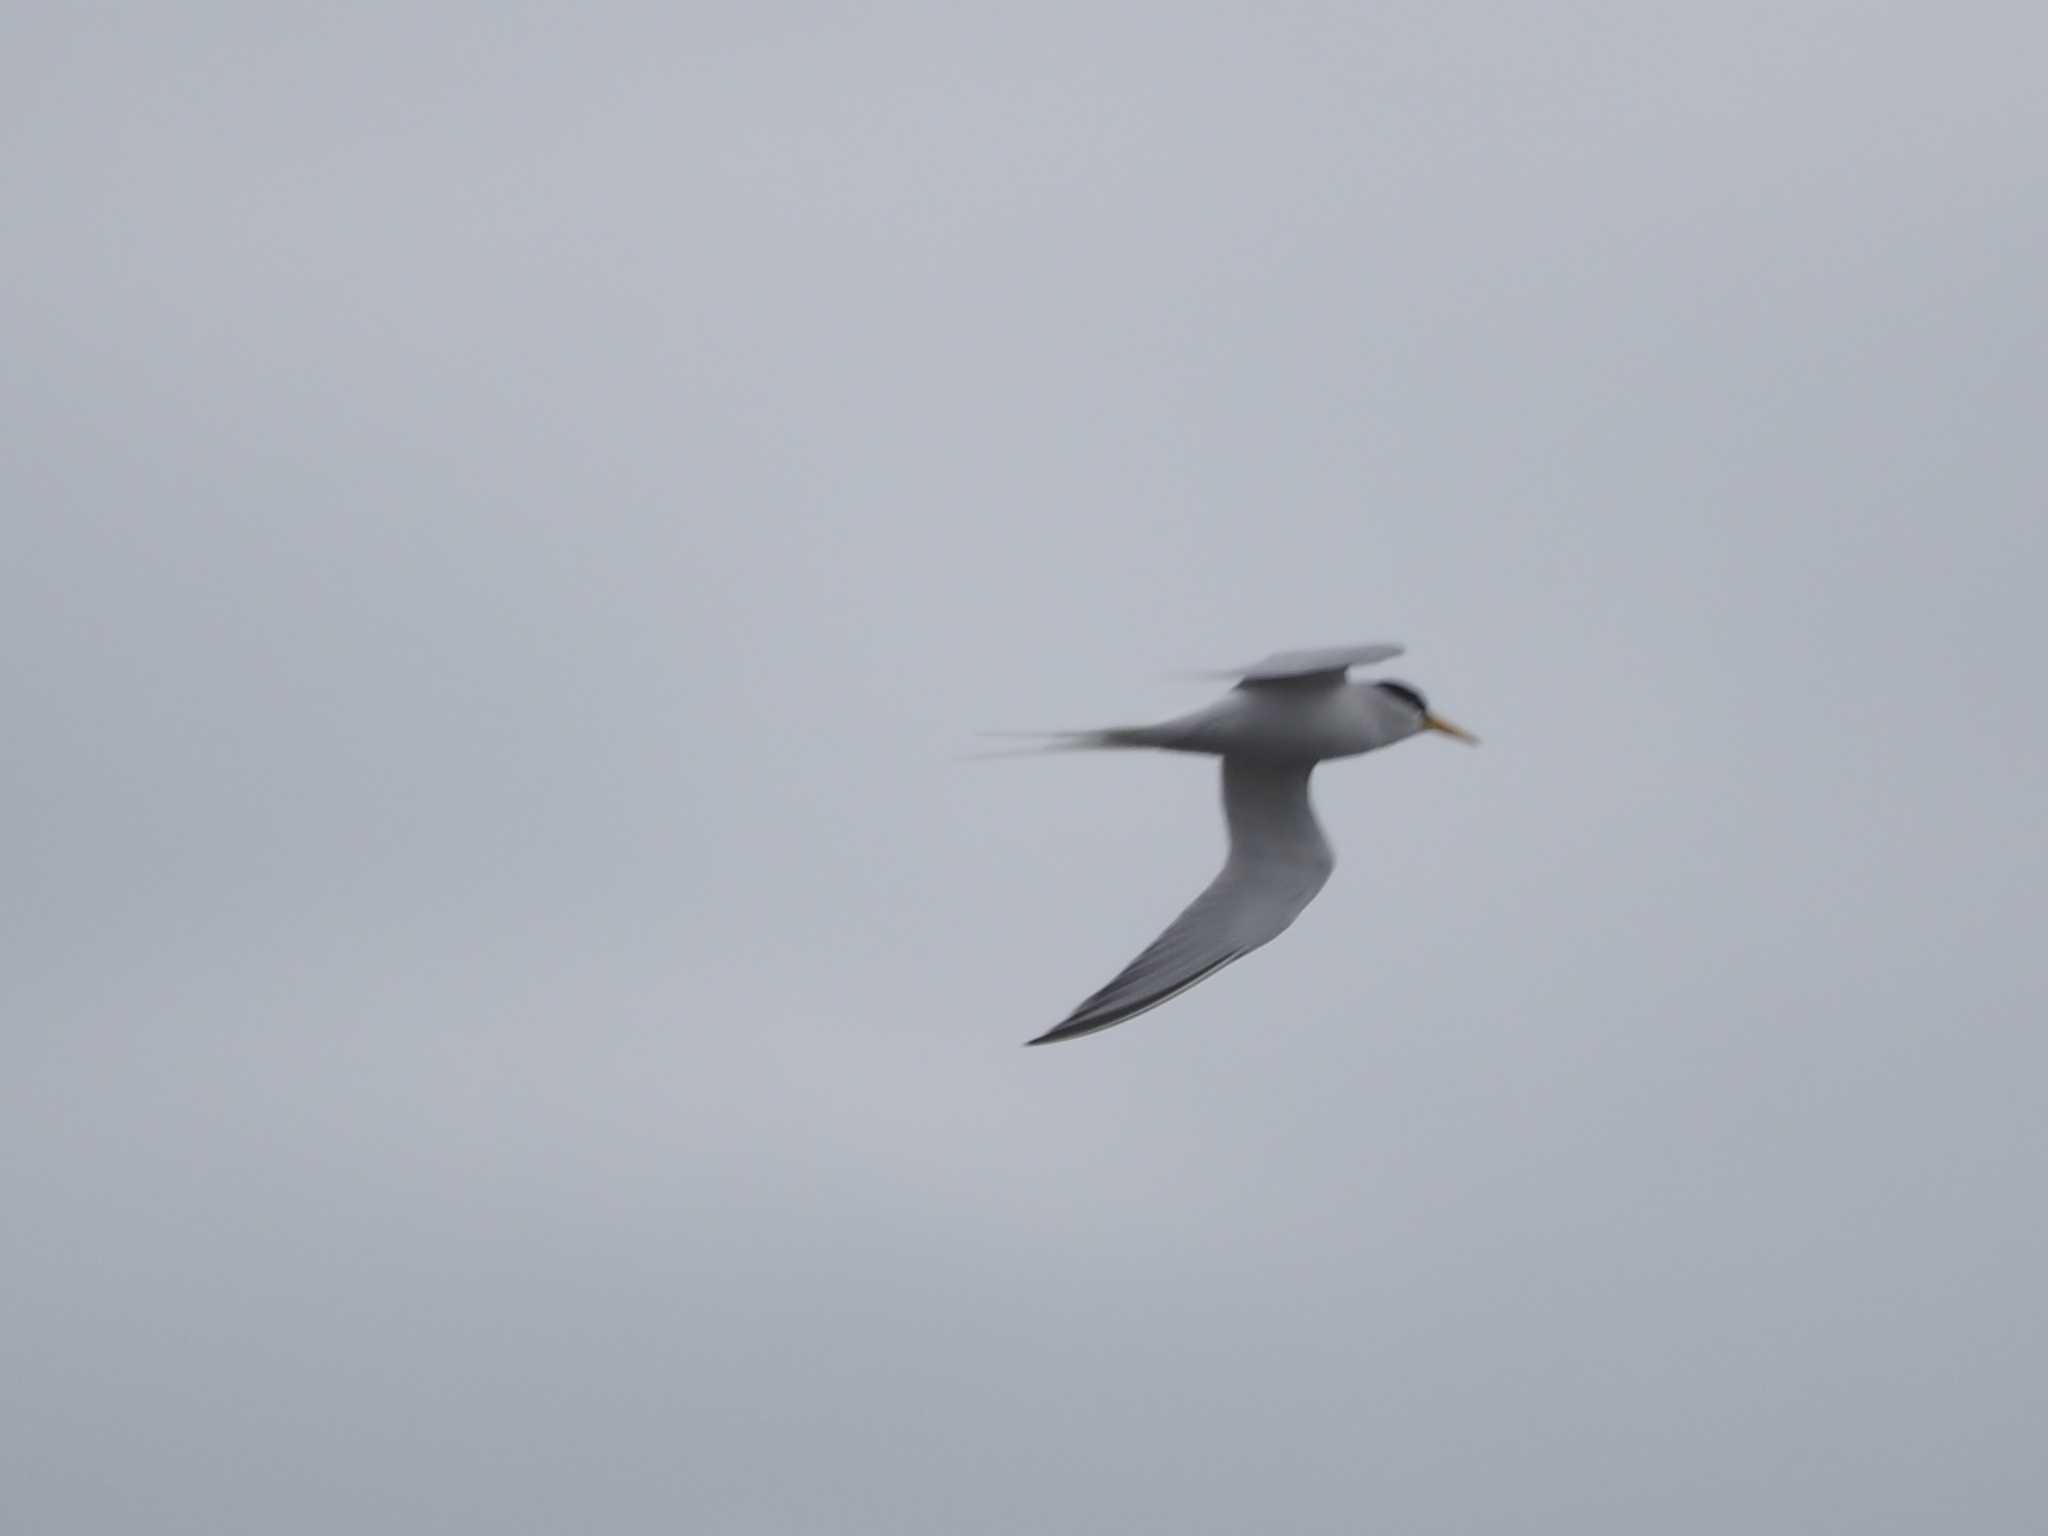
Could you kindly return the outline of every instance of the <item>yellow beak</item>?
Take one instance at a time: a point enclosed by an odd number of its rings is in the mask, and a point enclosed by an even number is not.
[[[1424,718],[1425,727],[1473,746],[1479,745],[1479,738],[1462,728],[1432,713],[1425,713]]]

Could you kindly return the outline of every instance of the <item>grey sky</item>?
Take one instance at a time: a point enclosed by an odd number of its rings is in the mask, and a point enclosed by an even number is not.
[[[0,578],[7,717],[0,1111],[0,1504],[40,1533],[674,1532],[2036,1532],[2048,1517],[2044,1075],[2048,480],[2048,25],[2035,5],[1434,4],[693,6],[18,7],[0,21],[0,494],[15,555]],[[1211,769],[1161,757],[960,764],[974,729],[1143,719],[1203,697],[1163,675],[1294,645],[1386,637],[1411,645],[1399,668],[1487,747],[1418,742],[1317,776],[1338,875],[1288,936],[1154,1016],[1058,1050],[1019,1050],[1126,959],[1212,872],[1221,844]]]

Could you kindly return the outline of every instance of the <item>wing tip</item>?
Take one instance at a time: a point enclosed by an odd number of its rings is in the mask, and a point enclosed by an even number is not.
[[[1353,668],[1378,665],[1406,654],[1406,647],[1400,642],[1376,642],[1356,645],[1323,647],[1275,652],[1236,672],[1246,682],[1281,682],[1331,673],[1346,674]]]
[[[1047,1032],[1024,1043],[1027,1047],[1058,1043],[1110,1029],[1160,1007],[1249,952],[1245,947],[1229,951],[1184,979],[1153,994],[1116,1004],[1098,1012],[1090,1012],[1090,1005],[1099,1000],[1092,998],[1067,1019]]]
[[[1133,1009],[1117,1009],[1103,1015],[1091,1016],[1082,1011],[1078,1011],[1049,1030],[1024,1042],[1026,1048],[1061,1043],[1104,1031],[1126,1021],[1156,1003]]]
[[[1024,1041],[1022,1046],[1029,1048],[1059,1043],[1085,1035],[1107,1026],[1097,1025],[1075,1027],[1069,1022],[1063,1022],[1042,1034]]]

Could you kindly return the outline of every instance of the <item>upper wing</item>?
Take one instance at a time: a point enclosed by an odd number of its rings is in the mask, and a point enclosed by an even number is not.
[[[1223,796],[1231,847],[1223,870],[1174,923],[1108,984],[1081,1003],[1061,1024],[1028,1044],[1052,1043],[1109,1028],[1163,1003],[1282,933],[1322,888],[1334,865],[1334,857],[1314,816],[1308,793],[1311,766],[1263,765],[1225,757],[1223,764]]]
[[[1285,683],[1341,681],[1348,668],[1385,661],[1402,654],[1404,647],[1393,642],[1286,651],[1269,656],[1248,667],[1221,674],[1240,677],[1240,686]]]

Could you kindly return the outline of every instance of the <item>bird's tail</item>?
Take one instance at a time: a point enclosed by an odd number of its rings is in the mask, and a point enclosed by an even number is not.
[[[977,734],[990,738],[1027,739],[1033,744],[964,754],[969,759],[984,759],[1150,745],[1149,734],[1145,727],[1116,727],[1107,729],[1022,732],[1004,731],[985,731]]]

